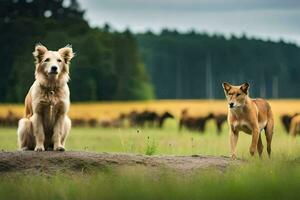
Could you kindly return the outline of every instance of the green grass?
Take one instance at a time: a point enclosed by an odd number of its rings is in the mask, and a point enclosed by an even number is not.
[[[300,173],[299,168],[294,166],[264,164],[255,163],[239,168],[233,168],[228,170],[224,173],[213,171],[208,171],[192,175],[179,175],[164,170],[154,173],[144,169],[130,168],[118,171],[99,172],[87,175],[80,174],[71,177],[62,175],[58,175],[49,177],[45,176],[17,176],[1,177],[0,186],[0,199],[46,199],[130,199],[297,199],[299,195]]]
[[[236,199],[296,199],[300,194],[300,170],[299,165],[292,162],[295,158],[300,157],[300,138],[293,139],[284,133],[281,126],[276,126],[272,145],[273,149],[272,159],[268,159],[264,150],[264,159],[251,158],[248,150],[252,137],[241,132],[238,144],[238,157],[248,160],[248,164],[241,166],[233,166],[222,173],[216,170],[208,170],[191,174],[179,174],[164,170],[151,170],[144,168],[131,167],[120,169],[109,169],[105,171],[98,171],[87,174],[82,173],[71,175],[58,174],[54,175],[30,175],[10,174],[0,175],[0,199],[105,199]],[[175,121],[168,121],[166,128],[162,130],[148,128],[139,130],[133,129],[73,128],[67,143],[67,150],[103,152],[121,152],[145,154],[172,155],[190,155],[194,154],[211,155],[229,155],[228,130],[225,125],[221,136],[215,135],[215,128],[212,123],[208,123],[208,131],[202,135],[185,131],[178,133]],[[11,151],[16,150],[16,129],[0,128],[0,149]]]
[[[190,155],[194,154],[213,155],[223,155],[230,156],[229,145],[228,129],[225,124],[223,132],[219,137],[215,132],[215,128],[213,123],[209,123],[207,129],[206,133],[202,134],[195,132],[191,133],[186,130],[178,133],[176,120],[170,121],[166,124],[166,128],[161,130],[152,128],[138,129],[130,129],[126,128],[122,129],[85,128],[73,128],[67,141],[66,146],[68,150],[101,152],[119,152],[145,154],[150,151],[151,155],[155,154],[162,155]],[[273,159],[277,160],[284,159],[291,159],[300,156],[300,138],[293,139],[284,133],[281,126],[277,126],[273,137],[272,148]],[[0,128],[0,149],[9,151],[13,151],[17,149],[17,143],[16,128]],[[238,158],[250,159],[249,148],[251,141],[251,136],[241,132],[238,143]],[[264,134],[262,138],[264,146],[266,146]],[[264,150],[264,157],[266,157],[266,148]]]

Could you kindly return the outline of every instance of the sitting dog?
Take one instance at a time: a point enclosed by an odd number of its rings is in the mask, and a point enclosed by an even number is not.
[[[250,154],[253,156],[257,148],[260,157],[262,155],[263,147],[260,133],[264,128],[267,142],[267,150],[269,157],[271,154],[271,143],[273,134],[274,122],[273,116],[270,105],[269,106],[268,102],[262,99],[252,99],[248,96],[248,92],[250,85],[247,83],[245,83],[240,86],[235,86],[228,83],[222,83],[229,107],[228,114],[228,121],[230,128],[231,157],[234,159],[236,158],[236,147],[238,139],[239,131],[243,131],[248,134],[252,134],[252,142],[250,148]]]
[[[25,99],[25,114],[24,118],[20,119],[18,129],[18,138],[19,148],[22,150],[29,150],[42,151],[47,150],[64,151],[66,139],[71,128],[71,121],[67,115],[70,104],[70,93],[67,83],[69,79],[69,64],[74,55],[71,47],[67,46],[56,51],[51,51],[39,43],[35,48],[33,55],[35,59],[35,81],[31,87]]]

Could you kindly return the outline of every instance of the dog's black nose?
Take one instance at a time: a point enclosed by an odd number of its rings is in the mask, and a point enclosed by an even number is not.
[[[58,68],[57,66],[52,66],[51,68],[51,72],[56,72]]]
[[[229,103],[229,107],[232,108],[233,108],[234,104],[235,103]]]

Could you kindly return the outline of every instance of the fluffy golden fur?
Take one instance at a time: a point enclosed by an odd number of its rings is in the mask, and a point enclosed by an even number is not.
[[[19,121],[18,132],[18,138],[19,148],[22,150],[30,150],[41,151],[48,150],[65,151],[65,142],[71,128],[71,122],[67,114],[69,110],[70,102],[70,93],[67,83],[69,79],[69,64],[74,55],[71,47],[67,46],[62,48],[57,51],[51,51],[39,43],[35,48],[33,55],[35,59],[35,81],[31,87],[25,99],[25,116]]]
[[[236,157],[236,147],[238,139],[239,131],[243,131],[244,132],[252,135],[252,142],[250,146],[250,153],[253,157],[257,149],[260,157],[263,151],[263,146],[261,138],[261,131],[265,129],[265,133],[267,142],[267,150],[269,157],[271,154],[271,145],[273,133],[274,123],[273,116],[270,105],[269,106],[268,102],[262,99],[251,99],[248,94],[248,91],[250,86],[247,82],[239,86],[235,86],[228,83],[224,83],[222,84],[229,107],[228,112],[228,121],[230,129],[230,135],[231,155],[234,160]]]

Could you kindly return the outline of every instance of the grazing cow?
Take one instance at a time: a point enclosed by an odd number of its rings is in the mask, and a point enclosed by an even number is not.
[[[8,111],[5,121],[6,126],[11,127],[17,126],[18,125],[19,117],[16,116],[12,111]]]
[[[90,118],[87,122],[87,124],[91,127],[96,127],[98,124],[98,120],[95,118]]]
[[[174,119],[174,117],[171,113],[167,112],[165,112],[160,116],[158,118],[158,127],[161,128],[162,128],[164,123],[166,119],[171,118],[169,119]]]
[[[213,115],[211,114],[208,115],[203,117],[190,117],[189,118],[187,109],[183,109],[185,110],[182,110],[182,115],[179,124],[179,131],[184,127],[185,127],[189,130],[196,131],[200,131],[201,133],[205,132],[205,129],[206,123],[208,120],[213,118]]]
[[[159,116],[156,112],[146,110],[140,113],[139,113],[136,111],[132,111],[128,116],[130,122],[130,126],[135,127],[143,127],[147,124],[152,127],[153,127],[155,123],[156,123]]]
[[[87,121],[85,119],[77,118],[72,118],[72,126],[77,127],[82,127],[87,125]]]
[[[220,135],[222,131],[222,127],[223,123],[227,121],[227,114],[213,114],[213,116],[217,129],[217,134]]]
[[[291,115],[285,115],[287,114],[283,115],[280,117],[280,118],[284,128],[287,134],[288,133],[289,133],[290,126],[292,117]]]
[[[151,127],[155,127],[154,126],[158,120],[159,116],[156,112],[152,111],[146,111],[148,110],[144,111],[145,112],[141,113],[141,115],[144,121],[144,123],[149,123],[147,124]]]
[[[283,125],[286,132],[287,133],[289,133],[290,129],[291,122],[293,117],[297,116],[298,115],[300,114],[298,113],[293,114],[295,115],[289,115],[285,114],[280,117],[281,119],[281,121]]]
[[[120,128],[124,127],[124,120],[126,117],[126,115],[122,113],[121,113],[118,118],[110,120],[104,120],[100,122],[100,125],[105,128],[111,128],[109,127],[116,128]]]
[[[130,127],[134,127],[138,126],[137,122],[137,118],[138,112],[135,110],[131,111],[127,116],[127,117],[129,121],[129,125]]]

